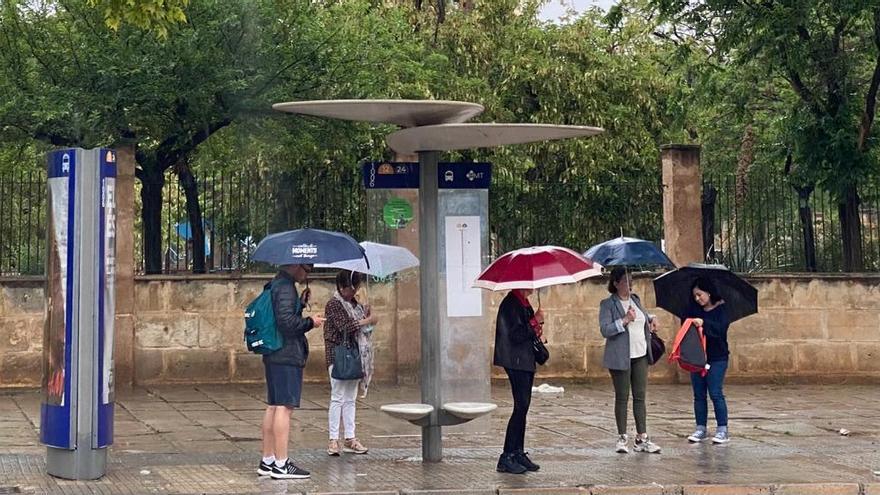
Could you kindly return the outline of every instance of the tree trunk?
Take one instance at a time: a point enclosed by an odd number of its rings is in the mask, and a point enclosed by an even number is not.
[[[805,267],[808,272],[816,272],[817,270],[815,243],[814,220],[811,208],[809,204],[809,199],[814,187],[810,186],[798,187],[800,186],[793,186],[797,192],[799,197],[798,208],[802,231]]]
[[[185,158],[176,168],[180,182],[185,194],[187,215],[189,221],[193,255],[193,273],[205,273],[205,234],[203,226],[202,215],[198,198],[198,190],[197,183]]]
[[[162,274],[162,254],[161,221],[162,193],[165,181],[164,176],[161,171],[150,170],[154,167],[143,167],[141,197],[142,205],[143,244],[144,268],[146,274]]]
[[[714,243],[715,207],[717,194],[717,190],[714,185],[707,184],[702,193],[701,210],[702,208],[702,228],[703,250],[704,260],[707,262],[716,262],[716,256]]]
[[[854,272],[863,270],[863,264],[861,240],[861,223],[859,213],[859,205],[860,201],[855,184],[849,184],[844,191],[844,196],[838,206],[843,244],[843,269],[847,272]]]

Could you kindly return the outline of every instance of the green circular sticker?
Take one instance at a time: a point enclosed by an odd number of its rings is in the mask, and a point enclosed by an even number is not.
[[[409,222],[413,220],[413,213],[412,206],[404,198],[392,198],[386,202],[383,208],[383,219],[386,225],[391,228],[398,229],[405,227]]]

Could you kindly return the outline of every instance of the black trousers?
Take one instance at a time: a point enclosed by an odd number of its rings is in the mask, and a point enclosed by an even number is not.
[[[534,372],[504,368],[507,374],[510,382],[514,404],[513,411],[507,426],[504,447],[504,453],[512,453],[524,450],[524,440],[527,415],[531,400],[533,381],[534,383]]]

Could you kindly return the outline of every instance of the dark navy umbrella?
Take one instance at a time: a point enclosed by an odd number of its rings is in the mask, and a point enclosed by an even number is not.
[[[686,266],[666,273],[654,279],[653,283],[655,292],[657,306],[666,310],[681,318],[685,318],[690,307],[695,304],[692,292],[692,285],[697,278],[705,278],[713,281],[719,292],[718,296],[724,300],[725,310],[731,322],[758,312],[757,289],[723,265],[690,263]]]
[[[343,233],[314,229],[299,229],[272,234],[264,238],[258,245],[253,256],[253,260],[266,262],[277,265],[298,264],[333,263],[341,261],[365,258],[364,249],[350,236]]]
[[[649,241],[621,236],[598,244],[590,248],[584,253],[585,257],[604,266],[624,265],[629,266],[661,266],[675,268],[674,263],[653,243]]]

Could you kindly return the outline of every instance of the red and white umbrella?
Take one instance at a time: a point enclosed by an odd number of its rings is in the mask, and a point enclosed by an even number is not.
[[[498,258],[484,270],[472,286],[495,291],[515,289],[535,289],[560,284],[572,283],[601,274],[601,265],[591,261],[571,249],[554,246],[538,246],[511,251]]]

